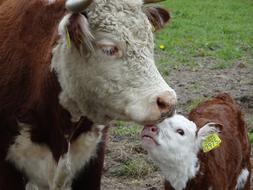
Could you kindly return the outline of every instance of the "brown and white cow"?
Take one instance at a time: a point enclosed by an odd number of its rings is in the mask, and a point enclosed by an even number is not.
[[[250,162],[250,144],[247,135],[247,130],[241,112],[238,107],[229,95],[225,94],[221,94],[213,99],[201,103],[198,107],[191,111],[188,119],[181,115],[176,114],[172,117],[165,120],[157,126],[145,127],[142,133],[142,140],[144,148],[147,149],[150,155],[161,170],[166,180],[165,190],[170,190],[235,190],[250,190],[251,163]],[[218,133],[221,139],[221,144],[218,148],[206,153],[202,150],[202,143],[211,133]]]
[[[173,113],[176,102],[176,95],[163,79],[155,66],[154,59],[154,46],[152,28],[160,29],[169,19],[169,15],[167,11],[161,8],[149,7],[145,8],[143,0],[96,0],[92,1],[74,0],[68,0],[65,6],[65,0],[5,0],[0,7],[0,131],[0,189],[9,190],[37,189],[41,190],[70,189],[76,190],[83,189],[95,190],[100,189],[101,172],[103,164],[105,131],[100,124],[105,124],[114,119],[130,120],[143,124],[152,124],[169,116]]]

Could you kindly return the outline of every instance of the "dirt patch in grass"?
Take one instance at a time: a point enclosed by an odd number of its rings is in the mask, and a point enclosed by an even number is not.
[[[167,68],[168,74],[165,78],[171,87],[175,89],[178,95],[178,112],[186,114],[200,102],[220,92],[228,92],[234,97],[242,109],[249,127],[249,131],[253,129],[253,65],[239,61],[233,63],[230,68],[220,69],[215,69],[216,62],[206,59],[199,59],[199,67],[195,68],[182,66],[175,69]],[[141,147],[139,137],[141,127],[130,123],[118,122],[116,124],[118,128],[111,128],[111,134],[109,139],[104,170],[104,175],[102,185],[102,190],[160,190],[163,186],[163,179],[160,175],[158,170],[152,163],[146,153]],[[128,128],[124,130],[124,126]]]
[[[230,68],[222,69],[213,69],[213,65],[217,64],[204,59],[205,60],[200,61],[202,66],[198,68],[193,70],[186,67],[175,70],[171,70],[168,77],[166,77],[168,82],[176,91],[178,95],[178,100],[179,104],[178,109],[180,113],[186,114],[194,107],[200,102],[217,94],[222,92],[226,92],[230,94],[237,102],[240,106],[242,110],[245,115],[246,119],[249,124],[249,128],[253,129],[252,117],[253,111],[253,65],[245,63],[239,61],[234,63]]]

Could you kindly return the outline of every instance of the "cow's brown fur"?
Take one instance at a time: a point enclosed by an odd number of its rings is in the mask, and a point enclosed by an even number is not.
[[[12,118],[13,122],[24,122],[38,126],[33,129],[38,130],[35,134],[40,131],[41,138],[36,135],[32,135],[33,140],[39,142],[47,135],[44,128],[49,126],[47,122],[50,115],[59,114],[59,118],[63,115],[67,115],[58,103],[58,96],[60,89],[55,74],[50,71],[50,63],[52,47],[57,36],[57,24],[64,14],[63,1],[57,3],[52,5],[45,5],[42,1],[30,0],[32,1],[20,0],[10,0],[0,8],[0,23],[1,27],[0,36],[0,89],[1,87],[0,96],[0,113],[1,121]],[[55,158],[59,157],[60,152],[54,154]],[[56,143],[50,142],[51,146],[57,146]],[[6,126],[1,126],[1,128],[6,128]],[[58,151],[60,147],[55,147]],[[16,32],[9,32],[11,31],[18,31]],[[60,121],[64,123],[65,121]]]
[[[208,153],[201,152],[198,156],[200,160],[200,165],[201,167],[198,175],[193,179],[188,182],[186,190],[208,190],[209,186],[214,190],[232,190],[236,185],[238,176],[239,176],[242,169],[246,169],[251,170],[250,157],[250,144],[248,140],[246,126],[241,111],[232,98],[227,94],[221,94],[212,99],[204,102],[197,106],[189,115],[189,119],[195,122],[199,128],[210,122],[215,122],[223,125],[223,127],[220,136],[222,140],[222,144],[219,148]],[[250,188],[250,175],[244,189],[249,190]],[[169,190],[173,189],[167,181],[164,189]]]
[[[32,104],[36,104],[36,101],[40,101],[41,93],[51,86],[56,85],[48,81],[54,81],[54,77],[50,70],[49,65],[51,61],[51,52],[57,36],[57,26],[64,13],[64,1],[60,1],[56,4],[48,5],[43,4],[43,1],[31,0],[30,1],[24,0],[10,0],[2,6],[0,10],[0,23],[1,27],[0,34],[0,73],[1,77],[0,82],[0,86],[1,90],[0,95],[0,103],[1,105],[0,112],[8,112],[9,110],[17,112],[21,109],[32,107]]]
[[[82,118],[78,123],[72,123],[70,119],[70,114],[60,106],[58,99],[60,88],[55,73],[50,71],[51,55],[52,49],[57,37],[57,26],[65,13],[64,0],[58,0],[56,3],[49,5],[42,1],[34,0],[8,0],[8,3],[4,3],[0,8],[0,76],[0,162],[0,189],[13,190],[23,190],[26,182],[26,176],[18,171],[9,163],[5,161],[7,150],[12,141],[19,133],[17,122],[23,122],[31,125],[31,139],[34,143],[45,144],[49,147],[56,161],[61,155],[67,151],[67,142],[64,136],[70,134],[75,131],[72,140],[76,139],[81,133],[90,130],[93,123],[86,118]],[[93,189],[99,189],[103,162],[104,146],[102,142],[98,149],[99,160],[94,159],[73,183],[74,189],[84,188]],[[77,126],[78,130],[74,131]]]
[[[1,5],[4,1],[8,1],[6,0],[0,0],[0,7]]]

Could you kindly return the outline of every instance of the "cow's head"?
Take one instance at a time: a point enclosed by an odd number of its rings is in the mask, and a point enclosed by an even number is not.
[[[103,122],[114,119],[128,120],[132,120],[139,123],[151,124],[161,119],[172,115],[176,102],[176,95],[173,89],[171,89],[161,76],[156,67],[154,61],[154,41],[152,32],[153,28],[161,28],[169,19],[169,14],[164,9],[158,8],[144,8],[143,0],[95,0],[87,3],[76,0],[69,0],[66,7],[76,12],[82,10],[82,14],[76,13],[69,13],[62,20],[59,26],[59,30],[60,38],[53,52],[52,68],[56,71],[62,90],[60,97],[61,104],[70,111],[73,117],[77,119],[83,114],[98,122]],[[79,7],[81,4],[89,7],[83,8]],[[70,4],[77,2],[78,6]]]

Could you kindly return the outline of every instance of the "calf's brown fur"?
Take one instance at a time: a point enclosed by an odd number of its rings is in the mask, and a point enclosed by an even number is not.
[[[199,129],[207,123],[212,122],[223,125],[220,135],[222,142],[220,147],[207,153],[200,152],[198,156],[200,163],[200,170],[195,178],[188,181],[187,186],[184,190],[208,190],[210,187],[213,190],[233,190],[237,183],[238,177],[243,169],[248,169],[249,173],[251,170],[250,153],[251,149],[247,134],[247,129],[241,112],[238,106],[235,102],[229,95],[224,93],[225,94],[220,94],[212,99],[204,102],[200,104],[190,112],[189,119],[195,123]],[[245,190],[250,190],[250,173],[244,189]],[[174,190],[166,180],[165,185],[165,190]]]

